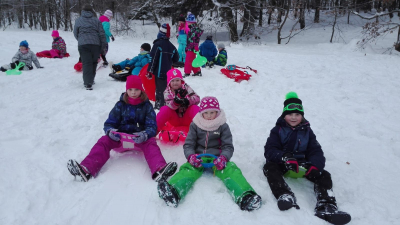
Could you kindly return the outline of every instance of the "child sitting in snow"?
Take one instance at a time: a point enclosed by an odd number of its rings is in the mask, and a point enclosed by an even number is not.
[[[263,169],[263,171],[268,180],[272,193],[278,201],[278,208],[281,210],[287,210],[293,207],[299,209],[294,194],[285,181],[282,176],[290,170],[295,172],[299,172],[299,165],[307,169],[305,176],[307,179],[314,183],[314,190],[317,197],[317,204],[315,210],[316,216],[335,224],[344,224],[350,221],[350,215],[344,212],[337,211],[336,199],[333,194],[331,174],[324,169],[325,165],[325,157],[320,145],[316,139],[316,137],[311,128],[309,123],[304,117],[304,111],[302,103],[295,92],[289,92],[286,96],[282,115],[278,118],[276,125],[271,131],[266,143],[264,155],[266,159],[266,163]]]
[[[225,45],[223,43],[219,43],[218,45],[218,49],[219,53],[217,57],[217,58],[214,59],[214,63],[215,65],[224,66],[227,64],[227,60],[228,58],[227,53],[225,49]]]
[[[124,69],[131,71],[132,75],[139,75],[140,72],[143,66],[144,66],[150,62],[150,57],[149,53],[151,49],[151,45],[147,43],[145,43],[141,45],[140,53],[135,57],[131,59],[127,58],[127,59],[117,64],[113,64],[112,67],[115,72],[120,71]]]
[[[162,106],[159,113],[157,115],[157,126],[159,130],[163,128],[168,121],[172,126],[189,126],[193,119],[195,115],[199,112],[199,108],[197,105],[199,104],[200,98],[187,83],[183,80],[181,72],[177,69],[172,69],[167,72],[167,82],[168,84],[166,90],[164,91],[164,95],[166,106]]]
[[[212,67],[214,63],[215,62],[213,62],[218,53],[217,49],[215,45],[212,40],[212,36],[207,36],[206,40],[201,44],[199,48],[200,52],[200,56],[201,55],[207,58],[207,62],[205,66],[204,67],[208,66]]]
[[[203,97],[200,103],[200,111],[194,118],[183,147],[185,156],[188,161],[180,167],[179,172],[171,178],[168,183],[165,179],[161,179],[158,184],[158,191],[159,195],[166,203],[169,206],[177,207],[179,202],[184,198],[197,179],[201,176],[204,171],[204,167],[202,166],[202,162],[213,163],[216,165],[212,168],[218,178],[220,178],[228,189],[235,202],[243,210],[251,211],[257,209],[261,206],[261,197],[257,194],[244,177],[241,171],[235,163],[229,161],[233,154],[234,149],[232,141],[232,135],[226,120],[224,111],[220,109],[218,100],[214,97]],[[217,159],[206,157],[198,159],[197,156],[203,153],[213,154],[218,157]]]
[[[120,148],[122,145],[120,141],[120,135],[112,132],[119,132],[137,135],[133,140],[135,147],[142,149],[152,175],[152,180],[159,181],[162,177],[166,178],[174,174],[178,165],[174,162],[167,163],[162,155],[154,137],[157,129],[155,112],[143,89],[141,79],[137,76],[128,76],[126,84],[126,92],[121,95],[120,99],[111,111],[108,118],[104,124],[105,136],[101,137],[91,150],[89,154],[80,164],[74,160],[69,160],[68,164],[68,168],[71,174],[82,178],[82,181],[88,181],[91,177],[95,177],[109,158],[111,149]]]
[[[64,40],[59,36],[59,32],[57,30],[53,30],[51,35],[53,39],[52,45],[52,49],[43,51],[36,54],[38,57],[57,58],[63,58],[66,54],[67,53],[66,44]]]
[[[30,50],[28,42],[25,40],[21,42],[20,43],[19,49],[18,51],[14,56],[12,59],[12,63],[4,65],[0,68],[1,71],[4,72],[11,69],[15,69],[18,65],[21,62],[25,63],[25,66],[20,68],[19,70],[31,70],[33,69],[32,62],[35,64],[36,68],[45,68],[40,65],[36,55]]]

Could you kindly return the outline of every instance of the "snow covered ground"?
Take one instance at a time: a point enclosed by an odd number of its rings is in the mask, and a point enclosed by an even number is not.
[[[296,91],[303,102],[305,113],[327,157],[326,169],[331,172],[339,208],[352,214],[352,224],[398,224],[400,213],[397,204],[400,195],[397,189],[400,184],[397,174],[400,163],[400,129],[396,108],[400,103],[399,55],[376,54],[371,50],[355,52],[355,35],[349,31],[346,43],[321,43],[321,35],[328,42],[330,36],[320,28],[298,36],[288,45],[277,45],[275,40],[263,45],[241,44],[228,46],[229,64],[252,67],[258,70],[249,82],[236,83],[222,75],[218,69],[203,69],[203,77],[190,77],[185,79],[200,96],[212,95],[217,97],[226,113],[233,134],[235,150],[232,160],[238,165],[249,182],[263,199],[262,208],[253,212],[243,212],[232,200],[222,182],[210,174],[204,175],[177,208],[170,208],[158,197],[156,183],[151,180],[150,172],[141,152],[114,153],[96,178],[87,183],[76,182],[66,169],[67,159],[82,160],[103,133],[103,124],[109,112],[125,89],[125,84],[108,77],[109,69],[99,69],[93,91],[88,91],[83,88],[82,74],[74,72],[73,66],[78,60],[77,44],[71,32],[59,32],[66,41],[71,58],[59,59],[39,59],[44,69],[24,72],[19,76],[8,76],[0,73],[0,172],[0,224],[211,224],[328,224],[315,216],[313,211],[316,201],[311,183],[305,180],[287,180],[297,197],[301,210],[279,211],[262,170],[264,162],[263,148],[270,131],[281,113],[285,94],[290,91]],[[19,30],[0,31],[0,65],[8,63],[17,50],[19,42],[26,39],[34,52],[51,48],[50,32]],[[111,43],[107,58],[114,63],[137,55],[141,44],[154,41],[149,34],[147,38],[116,37],[116,41]],[[185,162],[182,146],[159,145],[167,161],[175,161],[180,165]],[[156,33],[155,26],[149,27],[150,33]]]

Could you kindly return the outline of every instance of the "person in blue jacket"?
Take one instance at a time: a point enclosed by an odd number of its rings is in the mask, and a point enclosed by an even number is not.
[[[271,131],[266,143],[264,155],[266,159],[266,163],[263,168],[264,175],[266,176],[272,192],[277,200],[278,208],[283,211],[294,207],[298,209],[301,208],[297,205],[295,196],[283,178],[283,175],[289,171],[299,172],[299,166],[306,168],[305,178],[314,183],[314,190],[317,197],[317,204],[315,208],[315,215],[334,224],[343,224],[347,223],[352,219],[348,213],[339,211],[336,202],[332,189],[332,183],[331,174],[325,170],[325,159],[323,151],[312,130],[309,123],[304,117],[304,110],[301,101],[295,92],[289,92],[286,96],[282,115],[277,120],[276,125]]]
[[[156,91],[156,100],[154,109],[158,110],[165,105],[165,101],[163,93],[167,86],[167,73],[171,68],[173,63],[177,63],[179,59],[179,55],[176,48],[170,41],[170,28],[169,24],[163,24],[160,28],[157,38],[153,43],[153,47],[150,53],[151,59],[148,68],[148,72],[146,76],[150,79],[154,76],[155,77]]]
[[[112,67],[115,72],[118,71],[125,69],[129,71],[133,71],[130,73],[133,75],[139,75],[140,72],[143,66],[144,66],[150,62],[150,55],[149,53],[151,49],[151,45],[147,43],[143,43],[141,46],[140,53],[135,57],[131,59],[127,58],[127,59],[117,64],[113,64]]]
[[[212,40],[212,36],[207,36],[206,40],[201,44],[199,48],[200,52],[200,56],[201,55],[207,58],[207,62],[205,66],[204,67],[208,65],[212,68],[213,62],[218,53],[218,51],[215,44],[214,44]]]
[[[113,17],[113,14],[111,10],[106,10],[104,14],[105,15],[100,16],[99,19],[102,23],[103,28],[105,32],[106,40],[107,42],[105,48],[102,49],[101,56],[103,60],[103,66],[107,66],[108,64],[108,62],[106,58],[106,55],[108,51],[109,47],[108,43],[110,42],[110,37],[113,42],[115,40],[110,30],[110,21]]]

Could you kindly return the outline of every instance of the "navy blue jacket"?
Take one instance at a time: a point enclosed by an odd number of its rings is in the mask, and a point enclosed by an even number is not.
[[[218,51],[215,45],[212,40],[208,40],[208,39],[201,44],[199,48],[200,52],[201,55],[207,58],[207,61],[213,61],[216,56],[217,56],[218,52]]]
[[[321,171],[325,168],[325,158],[322,150],[320,145],[316,139],[316,137],[311,128],[310,123],[306,120],[296,127],[294,128],[290,127],[283,118],[279,118],[276,123],[276,125],[271,131],[266,143],[264,156],[268,162],[282,163],[282,158],[285,153],[291,153],[300,161],[304,161],[309,162],[316,167]]]
[[[167,77],[166,73],[171,69],[173,63],[178,62],[179,58],[179,54],[177,50],[173,44],[169,41],[169,38],[163,37],[159,39],[157,39],[153,42],[153,46],[150,53],[150,57],[151,57],[148,68],[148,72],[150,72],[156,76],[160,78],[166,79]]]
[[[131,134],[137,132],[146,131],[148,138],[156,136],[157,127],[156,120],[156,116],[155,112],[151,103],[147,100],[137,105],[128,104],[123,101],[123,97],[125,93],[122,93],[120,99],[116,104],[112,110],[110,111],[108,119],[104,122],[104,132],[111,128],[118,129],[118,132],[129,133]]]

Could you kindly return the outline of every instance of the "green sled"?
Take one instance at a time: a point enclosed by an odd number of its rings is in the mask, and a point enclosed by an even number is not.
[[[197,56],[196,57],[192,62],[192,66],[196,68],[199,67],[200,67],[206,64],[207,60],[207,58],[203,56],[200,55],[200,51],[194,51],[194,54],[195,52]]]
[[[7,70],[6,73],[8,75],[19,75],[23,72],[19,70],[21,68],[25,66],[25,63],[23,62],[19,62],[19,63],[16,67],[16,68],[11,70]]]
[[[307,170],[304,167],[300,166],[299,167],[299,172],[297,173],[291,170],[290,170],[284,174],[284,177],[293,178],[295,179],[300,178],[304,178],[305,174]]]

